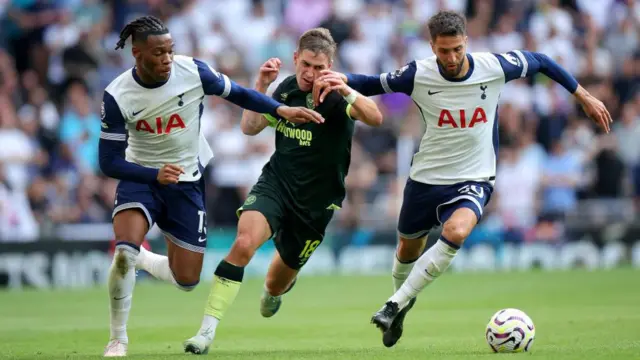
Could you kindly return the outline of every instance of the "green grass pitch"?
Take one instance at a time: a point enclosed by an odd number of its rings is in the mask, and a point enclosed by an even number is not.
[[[422,293],[407,319],[404,336],[394,349],[383,348],[380,332],[369,323],[370,317],[390,295],[391,277],[302,277],[292,292],[286,295],[280,312],[273,318],[263,319],[258,310],[262,279],[247,280],[230,311],[219,327],[213,348],[204,358],[235,359],[494,359],[516,358],[521,359],[640,359],[640,270],[623,269],[610,271],[530,272],[459,274],[447,274]],[[108,306],[106,289],[98,288],[89,290],[0,292],[0,359],[99,359],[108,339]],[[181,343],[198,329],[210,283],[203,283],[192,293],[183,293],[169,285],[146,282],[136,289],[129,325],[129,359],[186,359],[195,356],[183,354]],[[493,354],[484,339],[485,326],[493,312],[505,307],[521,308],[532,317],[538,332],[530,354]]]

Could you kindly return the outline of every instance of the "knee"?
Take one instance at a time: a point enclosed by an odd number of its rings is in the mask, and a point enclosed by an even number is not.
[[[133,244],[139,246],[143,243],[146,234],[148,230],[148,225],[147,220],[143,212],[139,209],[130,209],[117,213],[113,220],[113,225],[114,237],[116,242],[124,242]]]
[[[189,292],[196,288],[199,283],[200,277],[200,271],[195,269],[183,269],[176,271],[172,269],[173,277],[174,281],[173,282],[176,287],[181,290]]]
[[[396,254],[397,258],[401,261],[411,261],[417,259],[421,254],[425,246],[426,242],[426,237],[415,239],[407,239],[400,236],[398,243]]]
[[[466,238],[468,237],[473,227],[467,225],[462,221],[458,221],[451,219],[444,224],[442,232],[442,236],[446,238],[449,241],[457,245],[461,246]]]
[[[251,235],[245,232],[240,231],[237,236],[235,241],[230,251],[230,257],[232,260],[230,262],[237,266],[243,267],[248,265],[256,250],[256,239],[253,239]]]

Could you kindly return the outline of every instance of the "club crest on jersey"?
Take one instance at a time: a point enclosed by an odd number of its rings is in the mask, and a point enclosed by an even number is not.
[[[511,53],[503,53],[499,55],[503,57],[503,58],[513,65],[519,67],[521,67],[521,62],[519,58],[513,53],[509,52]]]
[[[315,105],[314,107],[313,95],[311,93],[306,96],[306,107],[310,109],[314,109]]]
[[[287,93],[283,93],[280,95],[281,101],[286,101],[288,97],[289,94]]]
[[[143,119],[136,122],[136,131],[143,131],[148,132],[154,134],[170,134],[173,129],[182,129],[186,127],[181,117],[177,114],[172,114],[168,119],[165,126],[162,117],[156,117],[155,122],[149,121]]]
[[[256,199],[257,199],[255,195],[249,195],[245,201],[243,205],[247,206],[252,204],[255,203]]]
[[[444,127],[446,126],[454,128],[473,128],[477,124],[483,123],[487,123],[487,118],[486,113],[482,107],[475,108],[470,120],[470,122],[467,118],[467,114],[464,109],[454,110],[442,109],[440,113],[438,123],[438,127]]]
[[[406,65],[396,70],[388,76],[391,78],[395,78],[401,76],[409,67],[409,65]]]
[[[486,92],[485,94],[487,87],[487,85],[484,85],[484,84],[480,86],[480,90],[482,91],[481,98],[482,100],[486,99]]]

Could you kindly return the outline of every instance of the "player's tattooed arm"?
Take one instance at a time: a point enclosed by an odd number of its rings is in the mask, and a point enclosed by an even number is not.
[[[253,136],[258,134],[269,125],[269,121],[262,115],[248,110],[244,110],[241,121],[241,128],[242,132],[246,135]]]
[[[280,58],[271,58],[260,67],[258,79],[256,81],[255,90],[266,95],[266,92],[271,83],[277,78],[281,64]],[[251,136],[259,134],[263,129],[267,127],[270,123],[266,117],[256,112],[244,109],[241,121],[241,129],[245,135],[249,135]]]
[[[258,134],[267,127],[270,123],[265,116],[259,113],[249,110],[244,109],[242,115],[241,123],[240,125],[242,132],[246,135],[253,136]],[[263,86],[256,82],[255,90],[260,92],[264,94],[269,86]]]

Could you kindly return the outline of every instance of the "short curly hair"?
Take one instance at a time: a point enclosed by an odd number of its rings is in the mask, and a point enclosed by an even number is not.
[[[441,11],[429,18],[428,26],[432,42],[436,40],[437,36],[449,36],[466,35],[466,20],[464,16],[454,11]]]

